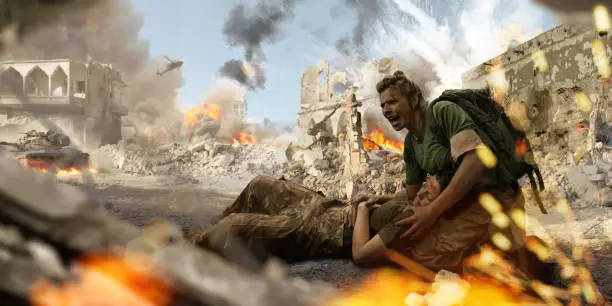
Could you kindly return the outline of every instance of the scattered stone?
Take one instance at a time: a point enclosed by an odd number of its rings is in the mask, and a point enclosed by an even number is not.
[[[605,175],[603,174],[595,174],[591,175],[588,175],[588,179],[593,182],[601,182],[605,180]]]
[[[325,170],[330,168],[330,163],[328,160],[324,159],[316,159],[313,163],[313,167],[318,170]]]
[[[582,171],[587,175],[594,175],[598,173],[599,173],[599,167],[596,165],[586,165],[582,167]]]
[[[192,152],[199,152],[205,150],[207,151],[207,148],[208,142],[204,141],[200,141],[202,142],[199,142],[190,146],[189,149]]]
[[[601,168],[602,172],[608,172],[612,171],[612,163],[608,163],[606,162],[600,161],[597,165],[600,170]]]
[[[578,196],[586,201],[591,202],[595,200],[598,189],[589,179],[587,175],[583,171],[582,167],[573,167],[568,170],[567,176],[571,190]]]

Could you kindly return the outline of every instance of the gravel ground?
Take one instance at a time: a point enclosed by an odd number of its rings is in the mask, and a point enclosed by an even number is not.
[[[109,177],[97,180],[98,194],[107,201],[106,207],[110,212],[135,225],[142,226],[152,219],[163,218],[178,224],[188,233],[200,231],[210,225],[211,219],[220,213],[224,207],[230,204],[250,178],[232,182],[219,178],[214,181],[208,180],[195,180],[141,177]],[[593,277],[607,297],[612,297],[612,246],[612,242],[608,236],[612,227],[612,221],[609,217],[610,207],[603,211],[599,208],[576,210],[576,215],[584,221],[573,224],[581,232],[590,231],[585,235],[596,259],[596,263],[592,270]],[[312,280],[322,280],[343,287],[359,282],[368,271],[354,266],[350,260],[331,259],[304,262],[291,265],[288,273]],[[552,212],[548,215],[534,214],[538,219],[561,244],[570,249],[571,238],[567,228],[572,225],[565,222]],[[602,221],[593,221],[596,215]]]

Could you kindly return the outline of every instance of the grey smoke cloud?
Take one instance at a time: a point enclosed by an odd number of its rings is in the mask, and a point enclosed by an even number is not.
[[[261,48],[263,43],[273,43],[282,38],[281,28],[284,23],[292,20],[294,16],[293,11],[298,0],[274,0],[270,1],[258,1],[254,7],[248,7],[243,4],[238,4],[231,10],[223,28],[223,32],[230,46],[236,46],[244,48],[245,55],[245,59],[250,62],[254,61],[265,60],[265,56]]]
[[[356,23],[352,30],[352,33],[345,36],[336,41],[335,45],[337,50],[342,54],[350,54],[354,53],[363,55],[365,51],[364,48],[367,37],[371,32],[371,28],[377,23],[382,22],[385,11],[389,4],[384,0],[343,0],[345,6],[355,11],[357,16]]]

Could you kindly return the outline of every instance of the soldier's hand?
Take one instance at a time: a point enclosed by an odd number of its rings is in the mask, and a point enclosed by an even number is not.
[[[369,206],[376,204],[378,204],[384,201],[384,197],[375,195],[365,195],[361,194],[363,195],[358,195],[352,198],[350,202],[351,202],[351,205],[356,207],[357,206],[362,203]]]

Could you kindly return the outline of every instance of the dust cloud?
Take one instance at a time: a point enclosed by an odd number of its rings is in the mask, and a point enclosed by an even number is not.
[[[24,39],[22,44],[5,53],[5,59],[47,59],[68,58],[84,62],[91,59],[98,62],[110,64],[124,73],[124,80],[127,85],[123,102],[130,112],[127,118],[136,129],[136,133],[146,139],[157,139],[149,145],[157,145],[163,142],[174,140],[179,136],[180,128],[176,128],[177,124],[167,123],[182,121],[182,115],[177,107],[177,98],[178,90],[183,81],[180,71],[174,71],[161,77],[156,75],[156,71],[166,65],[163,59],[150,58],[148,42],[138,38],[144,19],[134,10],[130,0],[109,0],[102,1],[85,12],[69,13],[60,18],[59,22],[34,31]],[[163,137],[152,137],[161,130]]]

